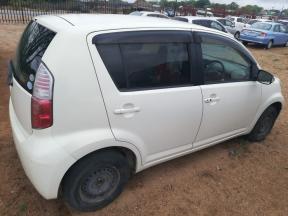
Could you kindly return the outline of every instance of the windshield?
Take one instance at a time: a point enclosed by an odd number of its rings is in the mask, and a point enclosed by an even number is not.
[[[271,29],[272,25],[268,23],[261,22],[258,22],[254,23],[251,27],[256,29],[267,30],[267,31]]]

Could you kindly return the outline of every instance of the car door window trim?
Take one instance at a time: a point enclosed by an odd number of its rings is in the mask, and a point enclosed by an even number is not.
[[[198,70],[200,71],[201,77],[201,78],[197,80],[201,82],[200,86],[201,85],[218,84],[242,82],[247,82],[254,81],[253,74],[253,68],[257,64],[250,54],[249,52],[248,52],[233,40],[226,37],[205,32],[199,32],[201,31],[197,32],[194,32],[194,38],[195,44],[198,44],[197,55],[200,56],[199,62],[198,64],[200,68]],[[203,59],[201,46],[203,37],[220,41],[221,42],[226,43],[234,49],[245,59],[250,63],[251,63],[250,74],[250,79],[248,80],[232,80],[212,82],[212,81],[205,82],[204,75],[204,63]]]
[[[123,73],[125,76],[126,84],[126,88],[121,88],[117,87],[116,83],[110,74],[109,70],[106,65],[105,65],[113,82],[117,88],[121,92],[126,92],[163,89],[174,88],[189,87],[194,86],[199,84],[199,74],[195,73],[193,65],[197,65],[196,58],[196,51],[194,46],[192,42],[193,40],[193,32],[184,30],[179,31],[171,30],[160,30],[154,31],[136,31],[130,32],[108,33],[94,36],[92,41],[96,46],[101,45],[118,45],[121,56],[121,60],[123,69]],[[188,60],[189,68],[189,83],[185,84],[166,85],[153,87],[138,87],[136,88],[130,87],[130,83],[128,77],[128,72],[126,66],[125,59],[123,56],[123,50],[120,45],[139,44],[170,44],[175,43],[184,44],[187,49]],[[124,37],[129,35],[129,41]],[[172,36],[168,35],[172,32]]]

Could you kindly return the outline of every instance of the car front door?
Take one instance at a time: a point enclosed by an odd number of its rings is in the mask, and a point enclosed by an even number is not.
[[[201,37],[198,44],[199,51],[202,58],[201,69],[199,69],[203,75],[203,84],[201,86],[203,97],[203,114],[201,126],[193,147],[197,148],[203,145],[208,145],[246,132],[257,111],[261,98],[261,84],[253,81],[252,70],[252,65],[256,64],[251,56],[236,42],[231,39],[209,34],[198,33],[196,37]]]
[[[88,42],[93,40],[95,44],[90,44],[90,48],[97,75],[103,94],[109,120],[113,134],[118,141],[129,142],[136,146],[142,154],[142,160],[144,164],[152,163],[163,160],[168,157],[172,157],[183,152],[191,150],[193,141],[195,138],[200,125],[202,113],[202,96],[200,86],[194,85],[193,77],[191,77],[192,69],[190,66],[192,53],[191,48],[192,33],[189,31],[170,30],[172,31],[139,31],[133,31],[103,34],[94,36],[94,39],[88,39]]]

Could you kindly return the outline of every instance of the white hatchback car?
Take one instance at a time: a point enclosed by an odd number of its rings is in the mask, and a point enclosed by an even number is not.
[[[31,21],[24,32],[18,46],[16,57],[9,65],[9,81],[11,92],[9,111],[14,140],[21,161],[27,175],[40,194],[47,199],[62,197],[74,208],[84,211],[94,210],[105,206],[118,196],[131,175],[144,169],[163,162],[207,147],[241,135],[246,135],[250,140],[257,141],[263,140],[270,131],[282,107],[283,101],[279,79],[261,69],[253,56],[241,43],[221,32],[196,25],[156,18],[134,17],[122,15],[60,15],[56,16],[40,16]]]
[[[234,36],[238,41],[240,37],[240,32],[242,31],[245,26],[245,19],[241,17],[236,17],[231,16],[227,17],[227,18],[234,23],[235,28],[236,32],[235,32]]]

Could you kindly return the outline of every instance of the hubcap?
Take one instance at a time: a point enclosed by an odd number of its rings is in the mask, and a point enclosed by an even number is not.
[[[95,170],[95,171],[88,174],[83,180],[81,185],[79,189],[81,199],[87,202],[99,202],[106,199],[108,197],[114,192],[118,185],[120,180],[120,175],[118,170],[114,167],[102,167],[104,168],[99,168]]]

